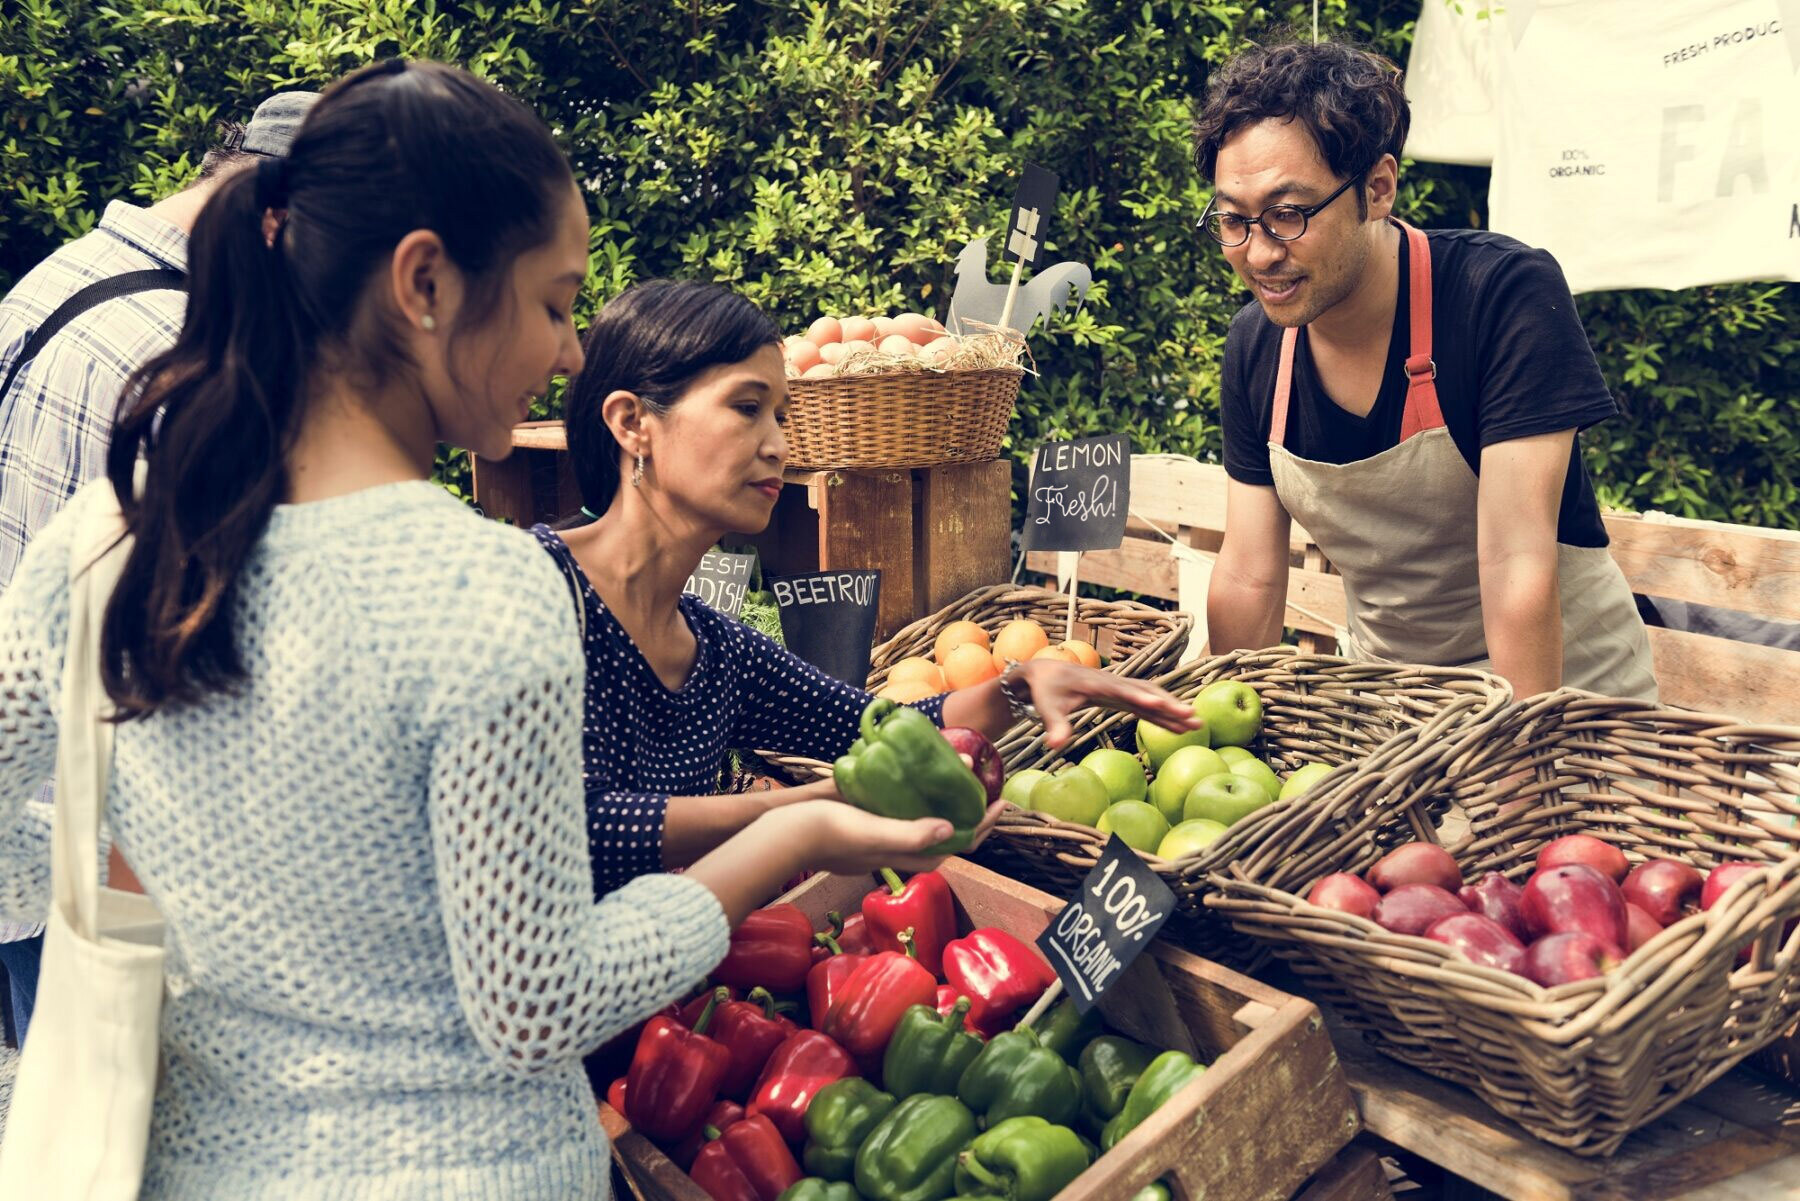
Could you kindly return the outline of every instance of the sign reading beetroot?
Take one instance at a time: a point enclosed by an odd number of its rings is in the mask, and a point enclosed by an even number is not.
[[[1132,446],[1128,435],[1118,434],[1040,445],[1032,461],[1028,507],[1022,537],[1027,550],[1076,551],[1115,549],[1123,542],[1129,504]]]
[[[878,608],[881,572],[877,570],[845,570],[771,577],[769,583],[777,601],[785,643],[790,650],[834,678],[861,688],[867,681]]]
[[[1117,834],[1113,835],[1080,889],[1037,941],[1081,1012],[1086,1013],[1122,975],[1126,967],[1148,946],[1175,908],[1176,898],[1169,888]]]

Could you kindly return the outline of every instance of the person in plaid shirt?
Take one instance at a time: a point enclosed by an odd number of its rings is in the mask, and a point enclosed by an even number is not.
[[[123,389],[133,370],[174,344],[185,316],[186,292],[176,287],[159,287],[108,300],[76,316],[19,369],[0,399],[0,593],[5,591],[32,536],[54,516],[82,484],[104,473],[106,454]],[[284,155],[317,93],[285,91],[262,102],[247,126],[227,126],[220,143],[206,151],[196,182],[147,208],[111,201],[96,229],[64,246],[26,274],[0,302],[0,381],[8,377],[32,334],[77,292],[104,279],[158,268],[186,273],[188,232],[220,182],[263,157]],[[0,925],[0,1018],[11,1041],[23,1042],[37,980],[42,928]],[[51,787],[47,783],[26,814],[47,845]]]

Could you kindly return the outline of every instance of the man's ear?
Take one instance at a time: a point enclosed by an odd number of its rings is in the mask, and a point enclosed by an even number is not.
[[[1393,155],[1385,153],[1368,174],[1364,189],[1370,221],[1385,221],[1392,213],[1397,197],[1397,185],[1398,163]]]

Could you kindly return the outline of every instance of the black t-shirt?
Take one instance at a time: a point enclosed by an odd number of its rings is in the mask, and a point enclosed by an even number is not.
[[[1448,433],[1472,469],[1478,472],[1481,447],[1509,440],[1596,424],[1619,411],[1591,351],[1561,270],[1550,254],[1486,230],[1427,231],[1432,257],[1433,345],[1438,396]],[[1408,243],[1400,240],[1398,301],[1380,395],[1367,417],[1359,417],[1334,404],[1317,380],[1303,328],[1296,347],[1285,448],[1302,459],[1341,464],[1368,458],[1398,444],[1407,385],[1402,369],[1409,343]],[[1225,467],[1231,479],[1254,485],[1271,485],[1268,439],[1282,332],[1253,300],[1235,316],[1227,339],[1221,380]],[[1577,443],[1572,452],[1559,513],[1558,541],[1573,546],[1600,547],[1609,543]]]

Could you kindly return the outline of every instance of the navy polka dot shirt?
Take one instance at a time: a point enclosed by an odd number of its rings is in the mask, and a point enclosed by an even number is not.
[[[602,896],[638,876],[663,871],[661,846],[668,797],[716,794],[727,749],[766,749],[830,762],[845,752],[858,735],[859,718],[871,695],[823,673],[770,638],[685,593],[678,604],[697,642],[696,659],[682,687],[669,691],[582,573],[568,547],[555,532],[540,524],[532,530],[549,553],[581,582],[586,616],[586,677],[583,738],[588,834],[597,897]],[[943,697],[915,704],[941,727]]]

